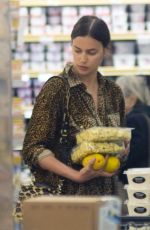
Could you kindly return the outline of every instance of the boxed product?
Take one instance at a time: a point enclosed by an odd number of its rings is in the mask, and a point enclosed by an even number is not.
[[[50,230],[48,229],[56,230],[100,230],[104,229],[111,230],[119,230],[119,217],[121,213],[121,201],[117,197],[109,196],[98,197],[78,196],[39,196],[41,197],[31,198],[27,200],[23,203],[23,230]]]
[[[125,188],[127,192],[128,198],[131,202],[139,202],[141,203],[150,202],[150,186],[142,186],[138,188],[134,187],[135,186],[125,185]]]
[[[126,202],[126,203],[128,211],[129,216],[150,216],[150,203],[146,202],[148,203],[142,203],[138,202],[140,203],[136,202],[130,202],[129,200],[127,201]]]
[[[133,168],[131,169],[126,170],[128,171],[124,171],[124,174],[128,175],[127,176],[128,182],[130,186],[138,188],[142,188],[143,186],[146,187],[144,186],[149,186],[150,182],[150,168]]]

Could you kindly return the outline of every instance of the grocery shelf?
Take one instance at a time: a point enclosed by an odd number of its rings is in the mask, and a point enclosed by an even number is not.
[[[121,4],[149,4],[150,2],[150,0],[92,0],[94,1],[88,0],[81,0],[83,1],[78,0],[74,1],[66,0],[32,0],[18,0],[20,4],[20,6],[25,7],[44,6],[42,7],[51,6],[80,6],[97,5],[104,5]],[[11,0],[12,2],[17,0]]]
[[[49,42],[53,41],[58,42],[65,42],[70,41],[71,38],[70,37],[68,34],[47,34],[43,35],[45,34],[41,35],[43,36],[39,35],[27,34],[29,35],[25,35],[24,38],[24,42],[28,43],[33,42]]]
[[[116,67],[110,66],[106,66],[104,67],[100,67],[99,70],[104,76],[116,76],[125,75],[123,76],[132,75],[150,75],[150,67],[137,67],[139,66],[133,67]],[[50,76],[55,76],[60,73],[61,73],[62,70],[52,71],[49,70],[45,71],[37,71],[29,70],[21,74],[26,74],[30,76],[30,78],[36,78],[39,76],[37,75],[46,74],[50,74]]]
[[[62,34],[52,34],[38,35],[28,34],[24,36],[24,42],[28,43],[35,42],[53,42],[51,41],[58,42],[69,42],[70,40],[71,39],[69,34],[65,34],[61,33]],[[111,40],[115,41],[120,40],[137,40],[142,38],[147,39],[145,38],[150,39],[150,31],[136,32],[128,31],[130,32],[120,33],[112,33],[111,36]]]
[[[99,68],[99,71],[105,76],[118,76],[125,75],[123,76],[140,75],[150,75],[150,68],[148,67],[140,67],[136,66],[134,67],[103,67]]]

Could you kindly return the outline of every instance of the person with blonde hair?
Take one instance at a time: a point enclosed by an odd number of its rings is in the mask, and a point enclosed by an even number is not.
[[[121,179],[123,183],[127,183],[127,179],[123,172],[124,171],[130,168],[138,168],[149,167],[150,165],[150,143],[149,139],[150,135],[150,91],[145,78],[144,76],[122,76],[117,78],[116,83],[119,85],[122,90],[124,97],[125,101],[126,121],[126,126],[134,128],[132,131],[132,137],[130,145],[130,150],[127,161],[120,174],[120,179]]]
[[[125,101],[125,107],[126,113],[128,113],[132,111],[137,113],[138,112],[146,113],[149,117],[150,115],[150,107],[149,109],[150,101],[150,91],[147,85],[146,80],[144,77],[145,76],[122,76],[117,78],[116,82],[121,88],[124,95]]]

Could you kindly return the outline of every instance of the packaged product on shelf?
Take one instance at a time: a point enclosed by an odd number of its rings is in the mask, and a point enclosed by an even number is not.
[[[112,22],[111,17],[111,11],[110,6],[95,6],[95,15],[98,17],[102,18],[107,24],[109,28],[110,30],[111,28],[111,20]]]
[[[62,10],[62,19],[61,17],[62,25],[62,33],[71,33],[72,27],[73,23],[74,25],[77,20],[78,16],[78,14],[77,7],[63,7]]]
[[[145,186],[141,185],[141,187],[139,186],[138,188],[127,184],[128,185],[125,185],[124,189],[127,191],[128,199],[130,202],[146,203],[148,203],[146,202],[150,203],[150,187],[149,185]]]
[[[118,67],[122,67],[126,66],[127,67],[131,67],[135,66],[136,59],[135,50],[135,42],[133,41],[124,42],[122,41],[117,41],[113,43],[113,52],[114,50],[113,58],[113,62],[114,66]]]
[[[137,57],[138,66],[141,67],[146,67],[150,65],[150,54],[138,54]]]
[[[142,203],[134,202],[126,201],[125,203],[127,206],[129,216],[150,216],[150,203],[146,203],[140,204]]]
[[[134,67],[135,65],[136,59],[136,55],[132,54],[121,54],[123,55],[119,54],[114,54],[113,57],[113,63],[115,67],[127,67],[131,68],[129,67]]]
[[[47,14],[49,19],[49,23],[53,25],[54,24],[55,26],[57,21],[57,24],[61,24],[61,7],[48,7],[47,10]]]
[[[133,186],[138,188],[142,186],[148,186],[150,183],[150,168],[133,168],[129,169],[125,171],[124,170],[124,174],[126,174],[128,181],[129,185]]]
[[[87,7],[86,5],[86,7],[82,6],[80,7],[79,8],[79,17],[83,16],[84,15],[94,15],[94,7],[90,6]]]

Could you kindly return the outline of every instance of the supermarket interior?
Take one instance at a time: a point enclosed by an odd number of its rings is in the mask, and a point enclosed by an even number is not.
[[[150,229],[150,210],[150,189],[149,185],[150,179],[150,144],[148,140],[150,133],[150,59],[150,0],[84,0],[80,1],[58,0],[0,0],[0,98],[0,162],[0,230],[45,230],[50,229],[46,227],[40,228],[29,228],[29,223],[25,224],[25,229],[22,226],[12,215],[14,206],[18,196],[21,185],[30,183],[31,179],[31,173],[29,168],[24,162],[22,158],[22,149],[24,138],[32,113],[36,98],[45,82],[51,77],[59,74],[63,69],[66,63],[72,61],[71,31],[73,26],[79,18],[85,15],[94,15],[102,19],[106,22],[111,33],[111,43],[108,51],[102,63],[99,67],[99,71],[104,77],[122,84],[118,77],[124,77],[126,85],[130,85],[129,77],[135,80],[139,78],[144,80],[145,87],[142,92],[147,98],[142,102],[147,103],[146,118],[144,116],[144,124],[138,126],[140,133],[137,133],[137,142],[141,143],[137,150],[137,155],[146,146],[146,156],[143,151],[143,163],[141,159],[137,164],[129,166],[130,170],[125,172],[128,182],[123,186],[127,197],[123,202],[127,209],[128,221],[132,216],[138,219],[142,218],[139,229]],[[77,228],[72,226],[71,230],[82,229],[92,230],[113,229],[118,229],[119,224],[98,223],[95,227],[89,228],[93,220],[87,226],[82,223],[82,227]],[[84,206],[84,201],[77,201],[79,205],[80,211]],[[138,226],[129,226],[121,229],[138,229]],[[60,226],[52,227],[52,230],[63,230]],[[44,209],[42,216],[49,216]],[[32,214],[30,219],[27,215],[28,222],[32,223]],[[65,214],[71,218],[71,207],[70,212]],[[50,212],[53,219],[57,222],[53,213]],[[42,226],[40,221],[34,226]],[[135,127],[129,122],[128,127]],[[30,208],[37,209],[32,205],[26,209]],[[116,207],[119,203],[116,197]],[[103,211],[99,211],[99,215],[102,215]],[[41,218],[38,213],[36,218]],[[137,86],[137,92],[141,93]],[[142,114],[146,112],[143,108]],[[140,134],[145,131],[147,134]],[[134,143],[134,148],[138,143]],[[65,226],[65,230],[70,229]],[[128,90],[125,94],[129,94]],[[131,157],[131,161],[135,160]],[[57,214],[59,217],[59,210]]]

